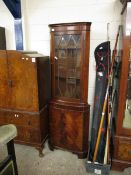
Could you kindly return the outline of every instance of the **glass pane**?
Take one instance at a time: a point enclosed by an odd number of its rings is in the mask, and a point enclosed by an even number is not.
[[[123,127],[126,128],[131,128],[131,49],[130,52],[129,66],[128,81],[127,89],[126,102],[125,110],[123,123]]]
[[[61,40],[61,36],[56,36],[55,39],[55,48],[58,48],[60,44]]]
[[[80,98],[80,64],[81,50],[80,45],[81,47],[81,39],[80,35],[61,35],[57,36],[56,34],[55,39],[55,81],[55,95],[61,97],[76,98]]]

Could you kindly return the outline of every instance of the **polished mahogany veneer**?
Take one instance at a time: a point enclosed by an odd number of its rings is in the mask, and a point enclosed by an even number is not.
[[[88,98],[88,77],[89,57],[90,35],[90,29],[91,23],[87,22],[79,22],[77,23],[71,23],[53,24],[49,25],[50,29],[51,39],[51,55],[50,53],[51,61],[51,68],[52,96],[49,107],[49,145],[51,149],[58,148],[67,150],[72,152],[76,154],[81,158],[87,157],[88,147],[89,123],[90,106],[87,104]]]

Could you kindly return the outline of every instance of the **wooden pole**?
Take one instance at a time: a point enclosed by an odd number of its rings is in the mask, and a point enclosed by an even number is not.
[[[96,161],[96,157],[98,152],[99,145],[101,134],[102,127],[104,120],[105,113],[107,104],[107,101],[108,97],[107,99],[108,95],[108,89],[107,87],[106,94],[103,107],[101,119],[99,128],[98,133],[98,135],[96,143],[95,150],[93,158],[93,161]]]

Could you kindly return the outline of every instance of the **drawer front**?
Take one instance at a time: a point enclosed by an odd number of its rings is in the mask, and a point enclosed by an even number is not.
[[[39,128],[40,126],[40,119],[39,115],[34,115],[28,114],[17,112],[4,111],[0,111],[0,124],[4,124],[8,123],[7,124],[11,123],[17,125],[22,125],[30,127]]]
[[[121,160],[129,161],[130,163],[131,159],[131,141],[123,139],[121,139],[119,140],[118,153],[118,158]]]
[[[21,126],[17,126],[18,134],[18,136],[16,138],[17,141],[21,141],[29,143],[40,143],[40,131],[36,129],[33,129]]]

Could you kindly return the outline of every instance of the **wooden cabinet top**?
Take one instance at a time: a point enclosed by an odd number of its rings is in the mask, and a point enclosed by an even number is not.
[[[27,58],[32,58],[32,62],[36,62],[36,60],[43,59],[44,60],[49,59],[49,56],[46,56],[35,51],[23,51],[9,50],[0,50],[0,58],[2,58],[6,56],[8,59],[11,59],[15,57],[18,61],[18,59],[22,59],[25,60],[23,59],[27,60]]]
[[[50,27],[52,32],[55,31],[67,31],[65,30],[72,31],[79,31],[83,30],[88,31],[90,30],[91,22],[77,22],[73,23],[64,23],[54,24],[50,24],[49,27]]]

